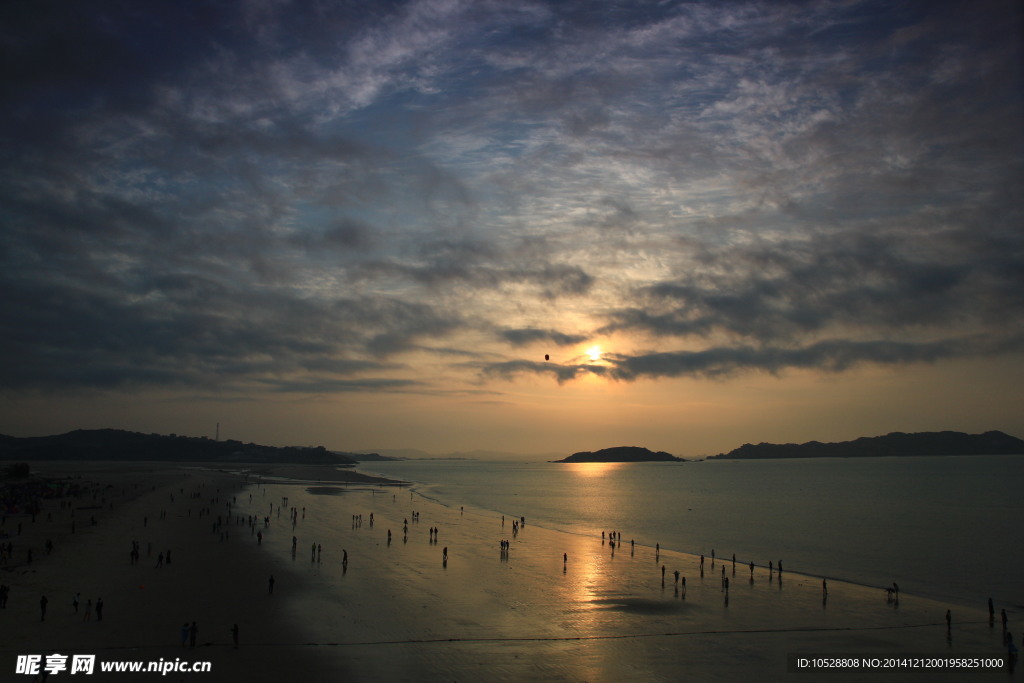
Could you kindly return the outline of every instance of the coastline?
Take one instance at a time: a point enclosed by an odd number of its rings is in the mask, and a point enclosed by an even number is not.
[[[390,476],[411,479],[417,490],[442,501],[463,502],[496,511],[519,510],[554,529],[586,535],[614,528],[653,548],[655,543],[688,553],[736,552],[743,560],[765,565],[781,558],[788,568],[810,575],[883,588],[896,580],[908,592],[970,608],[985,607],[988,597],[1018,614],[1024,614],[1024,594],[1013,570],[1024,562],[1024,549],[1011,542],[1021,508],[1018,490],[1024,482],[1024,460],[1014,466],[1013,456],[992,456],[980,459],[941,456],[926,461],[882,457],[878,463],[839,459],[713,463],[685,469],[669,464],[614,465],[499,462],[470,467],[392,463],[367,469]],[[917,486],[921,493],[903,497],[903,489]]]
[[[883,590],[829,580],[828,600],[822,601],[821,578],[787,573],[783,581],[756,566],[752,583],[748,566],[727,567],[732,586],[727,598],[722,589],[720,559],[699,578],[699,557],[640,546],[613,553],[598,536],[570,534],[528,524],[513,535],[511,518],[472,507],[450,506],[425,499],[415,491],[353,491],[340,497],[318,495],[277,484],[266,485],[265,501],[288,494],[289,504],[309,507],[296,529],[267,535],[263,546],[278,557],[289,556],[292,531],[300,541],[291,566],[312,589],[292,605],[292,613],[320,647],[334,650],[356,680],[619,680],[625,678],[672,681],[683,672],[703,680],[728,680],[754,675],[771,680],[786,679],[788,653],[929,654],[939,656],[1002,652],[999,627],[990,627],[984,612],[906,594],[898,604],[887,603]],[[308,541],[323,543],[322,559],[308,556]],[[964,672],[943,672],[929,680],[964,680]],[[676,568],[689,580],[685,593],[673,579]],[[948,608],[956,616],[948,636],[944,616]],[[347,571],[338,566],[342,549],[350,559]],[[501,553],[499,540],[509,540],[510,550]],[[660,581],[660,564],[667,566],[665,584]],[[402,531],[404,519],[409,521],[408,537]]]
[[[16,654],[95,653],[105,659],[212,661],[213,671],[206,680],[420,680],[677,680],[682,673],[702,680],[787,679],[788,653],[847,653],[961,655],[998,654],[999,625],[989,626],[986,613],[956,606],[949,638],[943,616],[948,604],[905,594],[898,606],[888,604],[880,590],[829,580],[827,601],[818,578],[754,569],[709,561],[702,580],[696,556],[622,543],[614,555],[601,537],[571,534],[526,524],[514,535],[511,518],[474,508],[447,507],[404,488],[366,485],[316,487],[335,475],[307,471],[301,480],[265,479],[258,485],[235,473],[155,464],[134,473],[118,462],[83,475],[108,484],[114,509],[97,511],[98,526],[54,539],[54,554],[40,556],[29,573],[2,570],[0,582],[12,585],[11,602],[0,616],[17,635],[4,645],[0,670],[14,671]],[[226,527],[227,539],[212,525],[233,496],[235,514],[272,517],[259,545],[247,524]],[[101,591],[107,608],[103,622],[84,623],[71,613],[70,598],[79,588],[85,596]],[[200,625],[197,648],[180,648],[177,635],[185,618]],[[153,558],[161,547],[173,548],[174,564],[157,569]],[[298,512],[294,527],[277,515],[284,497]],[[129,541],[142,540],[142,562],[129,565]],[[39,592],[51,597],[46,623],[39,621]],[[944,672],[928,680],[965,680],[964,672]],[[231,648],[230,625],[241,627],[240,649]],[[202,675],[171,673],[167,680],[203,680]],[[139,487],[116,498],[117,483]],[[732,585],[726,594],[720,577],[723,565]],[[688,580],[685,592],[674,579],[676,569]],[[276,576],[274,596],[268,596],[267,577]],[[130,680],[139,676],[111,674],[107,680]],[[310,544],[322,544],[321,554],[310,556]],[[291,536],[297,536],[299,553],[291,554]],[[502,553],[498,541],[508,539],[510,548]],[[347,568],[341,565],[342,550],[350,557]],[[147,558],[148,537],[155,546]]]

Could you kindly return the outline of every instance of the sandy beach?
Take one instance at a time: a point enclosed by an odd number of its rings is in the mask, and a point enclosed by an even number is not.
[[[0,613],[5,634],[1,667],[3,680],[31,680],[31,676],[14,676],[18,654],[96,654],[98,661],[211,661],[210,674],[168,674],[161,677],[173,681],[201,675],[215,681],[288,680],[298,666],[312,674],[337,670],[335,662],[323,662],[316,652],[294,650],[302,645],[286,621],[284,604],[301,590],[301,584],[284,582],[273,597],[268,595],[268,578],[274,569],[249,541],[248,528],[225,523],[214,531],[217,515],[226,515],[225,503],[242,490],[245,477],[196,465],[97,463],[84,464],[44,463],[36,470],[45,476],[80,476],[89,489],[88,494],[64,500],[68,507],[61,509],[59,500],[47,500],[33,523],[30,515],[8,516],[2,530],[10,535],[2,541],[13,543],[13,557],[0,568],[0,583],[10,585],[9,603]],[[196,647],[180,647],[180,633],[183,623],[197,622]],[[92,677],[102,680],[129,680],[158,673],[102,673],[97,670]],[[85,619],[87,601],[104,603],[102,621],[93,607],[89,620]],[[133,540],[139,541],[139,562],[132,564],[130,557]],[[233,649],[231,627],[238,623],[240,647]],[[157,566],[159,556],[169,550],[172,562]],[[41,620],[40,599],[47,596],[46,621]],[[53,541],[53,552],[45,554],[46,539]],[[77,613],[72,604],[76,593],[81,595]],[[71,676],[67,670],[53,675]],[[27,563],[29,549],[34,559]]]
[[[702,578],[698,557],[631,544],[628,528],[614,551],[598,529],[591,535],[566,534],[527,523],[513,534],[513,516],[440,505],[406,488],[343,482],[348,473],[322,468],[265,468],[260,486],[236,472],[175,465],[94,464],[76,467],[84,481],[97,482],[99,495],[74,498],[75,534],[70,533],[71,509],[49,499],[35,519],[9,516],[3,527],[14,547],[13,558],[0,569],[0,582],[11,586],[9,603],[0,615],[5,635],[0,667],[4,680],[32,680],[15,674],[18,654],[96,654],[99,660],[211,661],[209,674],[170,672],[165,680],[550,680],[583,681],[652,680],[819,680],[831,675],[864,679],[886,673],[789,671],[789,655],[1003,657],[1001,625],[989,625],[987,612],[902,594],[898,603],[888,602],[883,589],[828,581],[826,599],[820,578],[775,571],[707,558]],[[1019,679],[1021,672],[933,671],[890,674],[917,680]],[[185,621],[197,623],[197,646],[182,648],[179,634]],[[103,620],[83,620],[85,600],[104,600]],[[98,680],[131,680],[160,674],[95,672]],[[129,561],[132,540],[140,541],[139,564]],[[159,552],[172,551],[172,564],[157,567]],[[69,475],[67,467],[53,462],[44,471]],[[48,596],[46,621],[40,619],[40,596]],[[233,648],[231,626],[239,624],[240,646]],[[259,517],[255,529],[235,520]],[[77,591],[82,595],[78,615],[71,605]],[[269,575],[276,577],[273,596],[268,591]],[[276,478],[289,476],[302,480],[287,484]],[[947,631],[946,610],[954,621]]]

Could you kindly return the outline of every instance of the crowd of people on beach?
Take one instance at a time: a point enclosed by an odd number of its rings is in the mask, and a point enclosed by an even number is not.
[[[737,557],[733,553],[731,558],[721,562],[721,591],[724,595],[725,604],[729,605],[730,577],[727,573],[727,564],[731,565],[731,577],[735,579],[737,568]],[[617,530],[602,530],[601,535],[602,545],[608,544],[613,557],[617,547],[621,547],[624,543],[621,532]],[[767,562],[768,581],[782,587],[784,570],[782,560]],[[686,597],[687,578],[676,568],[672,573],[676,596]],[[508,539],[499,539],[499,552],[502,559],[507,561],[512,547],[512,541]],[[887,600],[892,603],[899,603],[899,585],[894,581],[891,586],[886,587]],[[512,520],[512,534],[515,539],[526,523],[525,516]],[[749,571],[748,582],[754,585],[757,566],[753,560],[748,560],[746,566]],[[827,604],[829,589],[827,578],[821,578],[821,593],[823,606]],[[428,542],[433,545],[438,543],[439,527],[431,526],[428,530]],[[354,513],[352,517],[352,527],[356,529],[362,527],[363,513]],[[705,575],[706,556],[702,553],[699,557],[698,571],[702,579]],[[661,551],[660,542],[654,545],[654,558],[656,563],[660,563]],[[710,565],[713,571],[718,560],[715,549],[710,550]],[[666,564],[660,564],[661,586],[665,585],[667,568]],[[563,572],[567,572],[569,564],[568,552],[562,552]],[[321,548],[315,543],[311,549],[311,556],[319,560]],[[635,557],[636,547],[635,539],[629,539],[630,555]],[[447,567],[448,557],[448,546],[442,550],[442,564]],[[407,541],[409,519],[405,518],[403,522],[403,535]],[[343,551],[343,568],[347,570],[348,552]],[[1015,652],[1011,637],[1007,637],[1007,647]],[[419,512],[410,513],[414,522],[419,520]],[[391,530],[387,529],[387,545],[391,544]],[[506,525],[505,515],[501,515],[501,527]],[[374,517],[371,511],[369,517],[372,528]],[[298,538],[293,536],[293,553]],[[270,580],[270,591],[273,592],[273,576]],[[1006,632],[1006,612],[1002,612]],[[464,515],[464,508],[460,506],[460,515]],[[303,519],[306,512],[303,507]]]
[[[215,515],[214,510],[220,505],[219,493],[192,491],[187,498],[191,501],[202,500],[203,495],[209,497],[209,503],[198,506],[198,518],[210,519],[210,529],[224,541],[228,540],[227,527],[231,525],[248,525],[257,545],[261,547],[265,531],[271,533],[275,505],[270,502],[268,515],[240,514],[233,507],[235,499],[224,501],[224,513]],[[728,605],[731,584],[730,579],[736,580],[737,558],[733,553],[730,559],[718,558],[713,548],[710,552],[710,568],[713,576],[720,565],[721,591]],[[76,593],[71,601],[74,615],[82,614],[82,621],[103,620],[103,598],[89,599],[82,605],[81,593]],[[291,555],[296,556],[299,539],[296,525],[308,515],[305,507],[288,507],[286,496],[277,507],[276,519],[280,519],[283,510],[288,510],[293,533],[291,537]],[[759,565],[767,570],[767,579],[781,587],[783,578],[783,564],[781,560],[761,565],[749,560],[739,567],[749,569],[749,583],[754,584]],[[525,517],[513,518],[511,527],[512,539],[500,538],[499,543],[500,558],[508,560],[513,544],[526,525]],[[659,572],[662,588],[666,584],[672,562],[678,559],[676,554],[666,552],[669,561],[661,562],[662,549],[657,542],[653,549],[655,572]],[[198,628],[196,620],[184,621],[179,630],[181,647],[196,647]],[[626,543],[619,530],[602,530],[601,545],[607,545],[613,557],[617,549],[623,553]],[[678,568],[671,568],[671,575],[676,597],[687,598],[687,576]],[[1004,607],[1000,612],[1005,648],[1015,658],[1017,650],[1008,626],[1009,618]],[[151,559],[146,565],[159,569],[171,565],[171,549],[159,550],[154,566]],[[324,549],[320,542],[311,541],[309,545],[311,562],[322,563]],[[141,553],[141,541],[133,538],[130,550],[130,565],[139,565]],[[898,603],[900,596],[899,585],[894,582],[885,589],[887,602]],[[440,527],[433,523],[428,530],[428,544],[439,545]],[[49,599],[45,594],[39,600],[40,621],[46,621]],[[351,514],[352,530],[363,529],[364,512]],[[0,584],[0,609],[5,608],[11,591],[9,586]],[[0,559],[10,559],[13,551],[12,543],[0,544]],[[827,578],[821,578],[821,593],[823,606],[830,596]],[[236,622],[228,629],[234,646],[238,647],[239,627]],[[348,571],[348,549],[341,548],[341,571]],[[567,551],[562,552],[563,573],[569,572],[572,565]],[[701,554],[695,568],[704,577],[707,558]],[[447,567],[450,546],[445,545],[440,554],[442,566]],[[946,611],[947,633],[953,630],[953,611]],[[402,519],[404,541],[408,539],[410,517]],[[267,584],[268,595],[274,595],[275,577],[270,574]],[[995,606],[990,598],[988,605],[991,625],[995,623]],[[635,539],[629,539],[630,557],[635,556],[637,551]],[[368,512],[368,528],[373,529],[375,521],[374,512]],[[458,535],[446,533],[446,543],[458,542]],[[419,522],[420,511],[411,511],[410,516],[414,524]],[[392,529],[386,528],[387,544],[391,545]],[[142,528],[149,529],[149,518],[143,517]],[[147,557],[152,556],[152,541],[147,544]],[[166,519],[166,510],[160,510],[160,519]],[[381,526],[385,527],[388,518],[385,513]],[[503,514],[500,525],[505,528],[506,520]],[[186,513],[192,517],[191,505]],[[466,514],[461,507],[458,513]],[[641,546],[642,556],[646,546]]]

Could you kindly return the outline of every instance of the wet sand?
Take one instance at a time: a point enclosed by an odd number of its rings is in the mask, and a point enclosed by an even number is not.
[[[821,578],[755,568],[727,563],[728,601],[721,582],[722,560],[706,560],[703,579],[695,556],[638,546],[631,552],[629,528],[614,555],[598,529],[590,536],[561,533],[528,523],[514,536],[511,517],[446,507],[405,489],[344,482],[345,473],[316,470],[266,472],[275,476],[295,475],[304,481],[244,487],[241,475],[165,465],[95,465],[83,477],[103,482],[108,499],[102,510],[76,510],[77,533],[70,535],[69,512],[48,501],[34,525],[23,519],[23,536],[14,538],[14,562],[0,569],[0,582],[12,585],[10,603],[0,614],[5,635],[0,669],[7,680],[18,654],[96,654],[102,659],[212,661],[211,674],[169,674],[165,680],[591,680],[820,680],[822,673],[788,673],[787,654],[959,655],[1003,655],[1001,628],[989,626],[987,613],[902,594],[898,606],[886,601],[884,590],[829,581],[827,602],[822,599]],[[247,525],[212,526],[233,495],[236,514],[265,516],[274,505],[261,545]],[[1016,681],[1004,671],[997,673],[955,672],[902,673],[895,678],[963,681],[996,675]],[[101,596],[106,606],[103,622],[81,620],[86,598]],[[199,625],[197,648],[180,648],[178,631],[185,620]],[[289,507],[306,510],[293,527],[278,506],[287,495]],[[140,540],[142,556],[138,565],[128,563],[132,538]],[[173,564],[156,569],[157,552],[172,548]],[[130,680],[155,674],[111,674],[105,679],[97,672],[97,680]],[[46,622],[39,619],[39,596],[50,597]],[[231,623],[241,626],[240,648],[231,647]],[[22,554],[27,546],[37,547],[31,567],[24,564]],[[80,614],[73,615],[71,597],[82,591]],[[323,544],[319,562],[310,558],[311,543]],[[685,594],[673,579],[676,569],[686,578]],[[47,557],[41,544],[52,537],[56,549]],[[953,611],[953,627],[947,636],[945,610]],[[270,573],[276,577],[273,597],[266,588]],[[340,566],[343,547],[349,553],[347,571]],[[502,538],[511,541],[507,555],[499,551]],[[436,544],[430,540],[429,528],[439,528]]]
[[[705,680],[818,678],[821,674],[789,673],[787,654],[960,655],[1003,655],[1001,626],[989,627],[987,613],[903,594],[898,603],[887,602],[885,590],[829,581],[827,600],[823,600],[821,578],[774,572],[755,566],[752,582],[749,566],[724,564],[730,584],[727,601],[721,579],[722,562],[706,560],[704,578],[699,574],[699,557],[638,546],[631,551],[628,530],[621,530],[625,541],[614,553],[597,529],[592,537],[564,533],[528,524],[513,536],[511,518],[471,509],[448,508],[408,491],[353,491],[340,497],[311,494],[308,487],[267,486],[254,497],[255,505],[289,495],[289,505],[306,506],[306,517],[292,527],[272,529],[263,546],[268,553],[288,557],[295,576],[312,589],[290,604],[290,614],[317,647],[331,651],[356,680],[678,680],[684,676]],[[926,680],[973,680],[977,672],[931,673]],[[325,545],[319,561],[312,561],[308,547],[315,542]],[[953,628],[946,634],[945,610],[953,610]],[[342,548],[349,553],[347,572],[339,567]],[[290,560],[291,535],[298,536],[296,557]],[[686,580],[686,592],[673,579],[677,569]],[[511,542],[507,555],[499,549],[503,538]],[[439,528],[437,542],[430,541],[430,527]],[[353,525],[351,516],[362,514],[362,525]],[[403,532],[403,519],[410,520],[407,540]]]

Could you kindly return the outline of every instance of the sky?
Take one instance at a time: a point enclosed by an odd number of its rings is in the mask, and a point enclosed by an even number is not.
[[[435,454],[476,449],[548,454],[633,444],[686,456],[724,452],[748,442],[836,441],[897,431],[1004,431],[1024,438],[1024,92],[1021,5],[1007,0],[970,2],[565,2],[428,0],[408,2],[38,2],[11,0],[0,5],[0,175],[0,433],[31,437],[87,427],[216,436],[276,445],[320,445],[339,450],[418,448]]]

